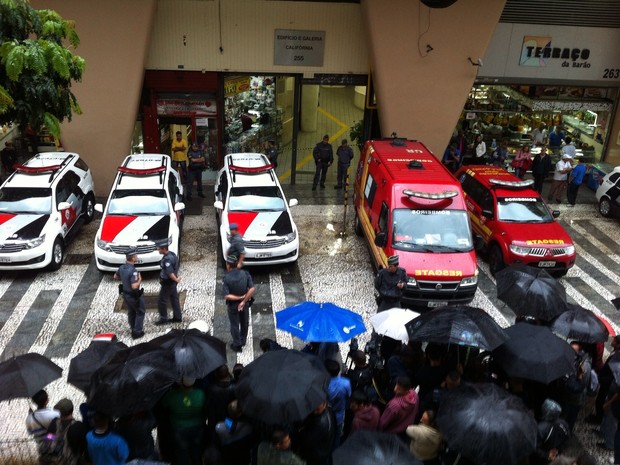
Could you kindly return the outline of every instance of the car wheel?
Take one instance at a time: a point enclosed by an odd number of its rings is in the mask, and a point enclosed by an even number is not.
[[[89,223],[93,220],[95,215],[94,202],[94,198],[92,194],[88,194],[86,197],[83,207],[83,214],[85,219],[85,223]]]
[[[57,270],[61,267],[64,260],[64,246],[63,242],[59,236],[55,241],[53,245],[52,252],[52,257],[51,261],[49,265],[49,269],[53,271]]]
[[[491,248],[489,252],[489,264],[491,273],[494,275],[499,271],[505,268],[505,265],[500,247],[495,243]]]
[[[612,213],[611,208],[612,210],[611,200],[607,197],[602,197],[599,202],[599,213],[604,217],[610,217]]]
[[[354,226],[356,235],[362,237],[363,235],[363,230],[358,216],[357,214],[355,215]]]

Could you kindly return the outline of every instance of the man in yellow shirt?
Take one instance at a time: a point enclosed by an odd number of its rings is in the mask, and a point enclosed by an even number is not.
[[[176,139],[172,141],[171,150],[172,148],[172,167],[178,171],[180,165],[180,170],[182,177],[182,182],[186,182],[187,178],[187,166],[188,162],[187,155],[187,150],[188,146],[186,140],[182,138],[182,134],[181,131],[176,131]]]

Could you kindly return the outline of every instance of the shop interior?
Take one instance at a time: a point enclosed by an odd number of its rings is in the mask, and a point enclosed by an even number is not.
[[[610,117],[613,113],[613,106],[617,96],[617,88],[567,87],[539,85],[491,85],[477,84],[472,88],[460,119],[458,129],[463,129],[467,137],[473,139],[476,134],[482,134],[489,151],[492,145],[498,145],[502,139],[508,141],[509,151],[514,154],[526,143],[531,143],[533,130],[544,125],[548,132],[552,132],[556,125],[560,125],[565,134],[571,137],[579,155],[585,163],[595,163],[600,161],[611,124]],[[559,153],[556,149],[554,156],[559,158]]]

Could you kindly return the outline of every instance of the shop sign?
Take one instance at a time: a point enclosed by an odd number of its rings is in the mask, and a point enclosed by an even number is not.
[[[250,88],[250,76],[245,76],[232,79],[226,79],[224,85],[225,97],[229,97],[249,90]]]
[[[590,50],[587,48],[583,48],[559,46],[552,44],[552,37],[524,36],[522,46],[520,61],[520,66],[546,67],[550,61],[561,61],[561,67],[584,68],[590,68],[592,64],[587,61],[590,56]]]
[[[169,116],[194,114],[195,115],[216,115],[217,111],[216,101],[214,99],[196,100],[174,99],[157,99],[157,114]]]
[[[280,29],[276,29],[274,33],[274,65],[293,66],[323,66],[324,57],[325,35],[325,31],[290,30]]]

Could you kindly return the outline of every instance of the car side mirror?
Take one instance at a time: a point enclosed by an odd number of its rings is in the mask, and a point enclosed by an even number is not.
[[[484,245],[484,241],[482,236],[480,235],[474,235],[473,240],[474,244],[474,248],[476,251],[480,251],[483,249]]]
[[[182,202],[177,202],[174,207],[174,211],[179,211],[185,209],[185,204]]]
[[[387,236],[385,232],[381,232],[376,235],[374,242],[378,247],[384,247],[387,243]]]
[[[69,209],[71,206],[72,205],[68,202],[60,202],[58,205],[58,210],[61,211]]]
[[[483,216],[489,219],[493,219],[493,212],[490,210],[485,210],[487,209],[483,210],[482,211],[482,216]]]
[[[96,211],[100,213],[103,213],[103,205],[100,203],[98,203],[94,205],[95,212]]]
[[[559,211],[561,210],[553,210],[552,213],[553,218],[557,218],[559,217],[561,212]]]
[[[215,201],[213,205],[215,206],[213,207],[219,210],[223,210],[223,202],[218,200],[219,201]]]
[[[296,199],[290,199],[289,202],[289,207],[293,207],[297,205],[298,205],[298,200]]]

